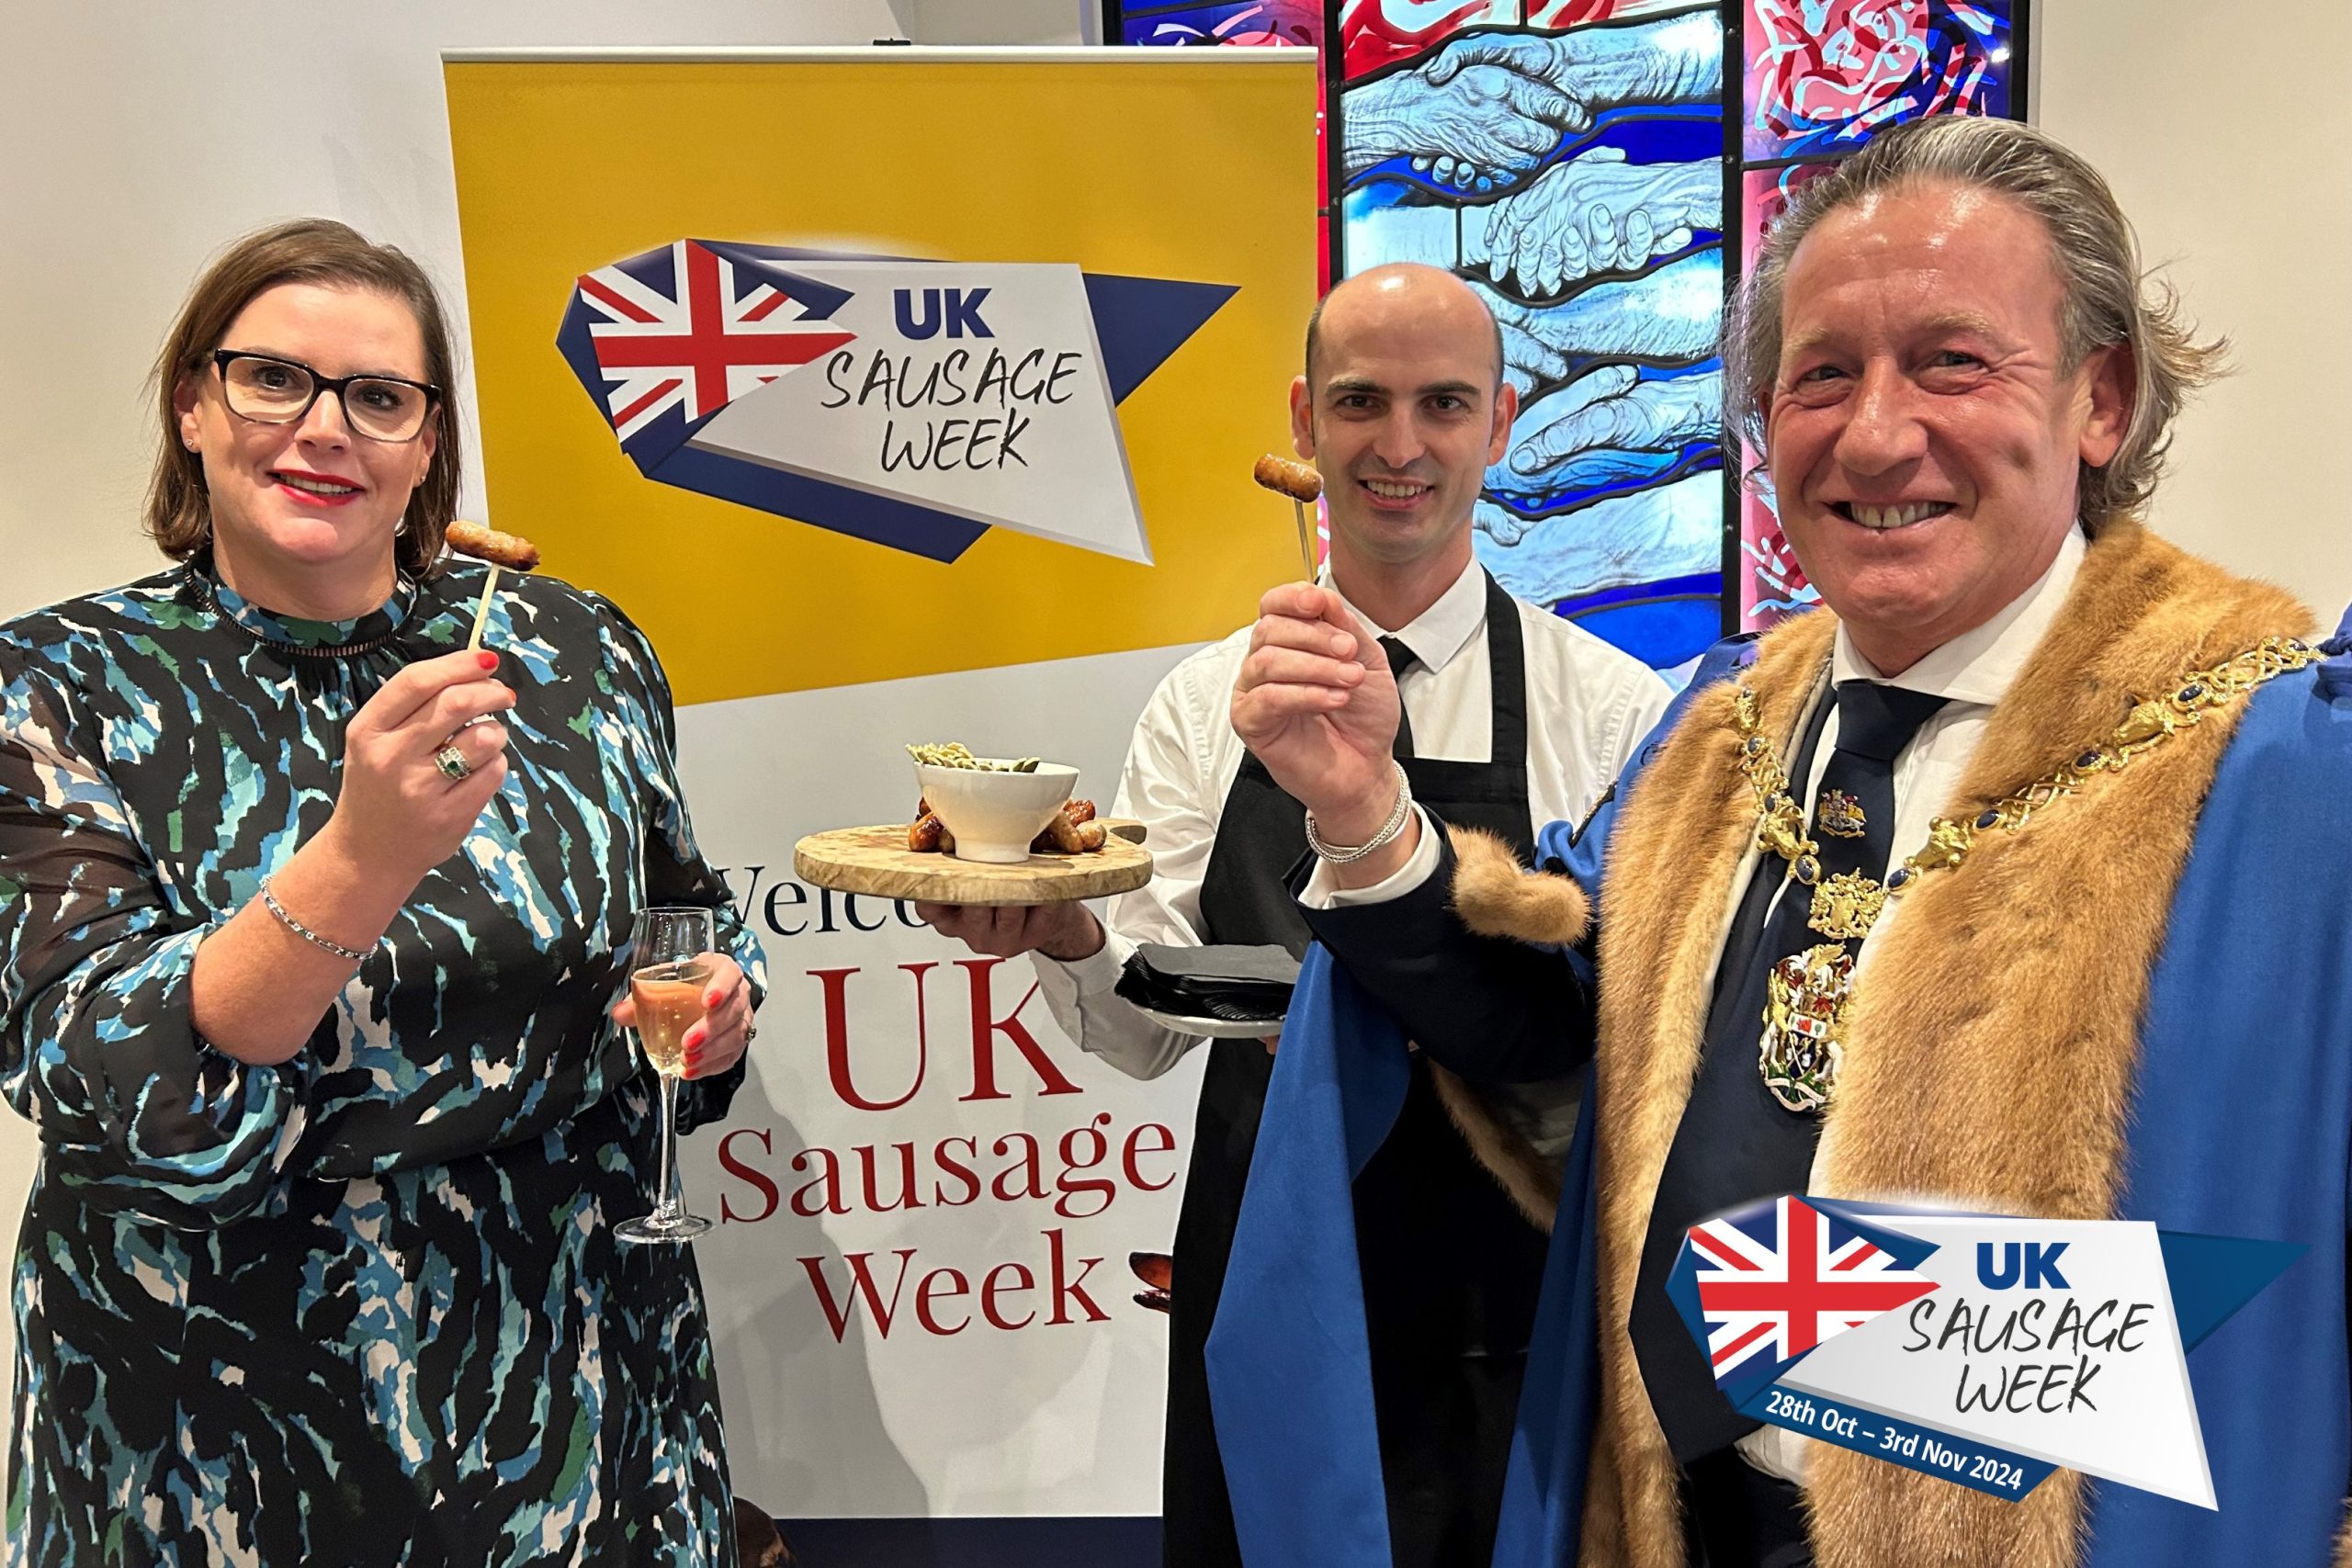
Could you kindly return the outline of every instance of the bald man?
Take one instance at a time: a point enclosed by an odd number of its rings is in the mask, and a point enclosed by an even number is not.
[[[1331,535],[1326,576],[1356,629],[1344,637],[1363,682],[1395,686],[1404,715],[1394,754],[1417,802],[1450,825],[1489,829],[1528,857],[1536,824],[1589,812],[1668,704],[1668,690],[1645,665],[1560,619],[1508,597],[1473,558],[1471,520],[1485,470],[1505,454],[1516,405],[1495,320],[1471,288],[1440,269],[1395,265],[1338,285],[1308,321],[1305,372],[1289,390],[1294,446],[1322,472]],[[1488,1553],[1544,1251],[1543,1237],[1472,1152],[1504,1133],[1419,1067],[1397,1130],[1356,1182],[1357,1222],[1392,1546],[1398,1565],[1483,1563]],[[1080,1046],[1139,1078],[1161,1075],[1202,1041],[1159,1026],[1113,993],[1136,944],[1281,944],[1302,954],[1310,938],[1283,875],[1311,848],[1302,810],[1233,734],[1227,708],[1253,630],[1247,627],[1186,659],[1162,682],[1138,723],[1114,810],[1148,823],[1158,875],[1147,888],[1112,901],[1103,921],[1079,904],[1002,909],[920,907],[932,924],[992,955],[1034,954],[1054,1015]],[[1165,1562],[1174,1568],[1238,1568],[1241,1562],[1213,1423],[1204,1360],[1272,1070],[1266,1045],[1245,1039],[1211,1041],[1174,1257],[1164,1493]],[[1317,852],[1344,857],[1350,847],[1323,833]]]

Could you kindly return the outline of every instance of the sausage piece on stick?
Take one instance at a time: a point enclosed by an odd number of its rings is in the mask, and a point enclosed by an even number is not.
[[[528,539],[491,529],[484,525],[462,519],[451,522],[445,533],[445,540],[451,549],[486,562],[492,567],[477,609],[467,647],[469,651],[480,648],[488,612],[498,584],[501,570],[529,571],[540,564],[540,552]]]
[[[1259,457],[1252,475],[1258,485],[1290,498],[1293,503],[1303,562],[1308,578],[1316,576],[1316,560],[1305,508],[1320,498],[1322,490],[1319,473],[1307,464],[1269,454]]]
[[[533,570],[541,562],[540,551],[527,539],[491,529],[485,525],[458,519],[448,525],[444,539],[452,549],[505,569],[520,571]]]
[[[1303,503],[1315,502],[1320,498],[1322,486],[1318,471],[1307,464],[1269,454],[1257,460],[1253,477],[1258,484]]]

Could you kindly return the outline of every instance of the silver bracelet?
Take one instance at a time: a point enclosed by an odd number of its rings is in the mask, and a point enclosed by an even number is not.
[[[1398,784],[1397,798],[1392,812],[1379,830],[1361,847],[1330,846],[1320,837],[1311,810],[1305,815],[1305,831],[1308,846],[1319,859],[1338,866],[1360,861],[1386,846],[1399,835],[1414,807],[1409,779],[1401,764],[1394,764]]]
[[[311,930],[294,918],[277,901],[266,879],[261,885],[259,896],[267,911],[294,934],[349,963],[359,964],[370,956],[368,950],[356,950],[343,945]]]

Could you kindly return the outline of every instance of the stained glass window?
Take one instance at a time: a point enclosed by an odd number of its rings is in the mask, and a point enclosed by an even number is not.
[[[1521,400],[1510,450],[1489,471],[1475,515],[1476,556],[1510,592],[1569,617],[1661,668],[1689,660],[1721,633],[1724,505],[1717,343],[1724,294],[1723,24],[1719,6],[1641,0],[1501,0],[1449,7],[1391,0],[1348,0],[1338,12],[1347,74],[1341,96],[1341,265],[1348,273],[1408,259],[1449,267],[1479,289],[1504,325],[1506,374]]]
[[[1506,373],[1521,399],[1509,452],[1488,473],[1474,516],[1476,555],[1503,584],[1665,669],[1687,662],[1728,625],[1757,627],[1816,598],[1782,533],[1756,454],[1724,455],[1719,335],[1725,299],[1792,193],[1886,127],[1939,112],[2022,116],[2028,0],[1273,0],[1182,6],[1109,2],[1104,36],[1137,43],[1334,43],[1339,74],[1328,209],[1339,217],[1328,276],[1408,259],[1451,269],[1482,292],[1504,328]],[[1724,120],[1726,55],[1737,75],[1735,119]]]

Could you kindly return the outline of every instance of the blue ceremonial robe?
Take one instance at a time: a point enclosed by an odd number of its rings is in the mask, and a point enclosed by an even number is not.
[[[2120,1485],[2089,1483],[2083,1568],[2207,1568],[2221,1563],[2325,1564],[2352,1486],[2352,1314],[2347,1314],[2346,1236],[2352,1189],[2352,611],[2320,664],[2277,679],[2255,693],[2222,761],[2176,893],[2143,1024],[2118,1215],[2173,1230],[2296,1242],[2310,1250],[2188,1357],[2219,1506],[2211,1512]],[[1320,949],[1311,953],[1283,1036],[1224,1301],[1210,1347],[1212,1391],[1246,1556],[1254,1568],[1386,1568],[1385,1531],[1346,1183],[1395,1113],[1404,1033]],[[1599,1382],[1590,1076],[1565,1179],[1509,1475],[1493,1568],[1559,1568],[1575,1563]],[[1597,890],[1613,801],[1574,839],[1557,823],[1539,839],[1539,859]],[[1636,761],[1645,766],[1693,694],[1743,662],[1737,645],[1719,645]]]
[[[2352,1481],[2352,1365],[2347,1365],[2347,1171],[2352,1169],[2352,635],[2349,612],[2324,664],[2278,678],[2256,694],[2222,763],[2173,904],[2164,950],[2148,995],[2120,1215],[2173,1230],[2299,1242],[2310,1249],[2187,1358],[2219,1505],[2212,1512],[2119,1484],[2091,1484],[2086,1568],[2205,1568],[2216,1564],[2325,1564]]]

